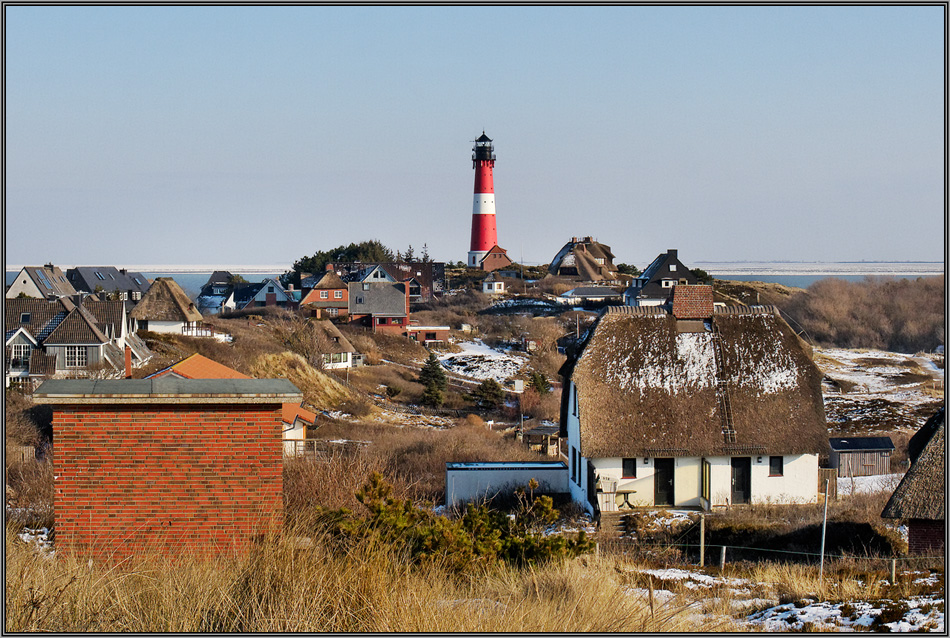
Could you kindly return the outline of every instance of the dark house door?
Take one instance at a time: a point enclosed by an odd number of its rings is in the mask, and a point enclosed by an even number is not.
[[[654,465],[655,491],[654,501],[657,506],[674,504],[674,459],[670,458],[654,458]]]
[[[732,504],[746,504],[750,502],[751,496],[751,457],[739,457],[731,459],[732,475],[732,495],[731,500]]]
[[[596,477],[593,464],[588,460],[586,464],[587,466],[587,498],[596,511],[599,507],[598,500],[596,494]]]

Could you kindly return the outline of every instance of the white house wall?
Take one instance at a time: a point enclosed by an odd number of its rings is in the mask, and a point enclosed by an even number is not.
[[[5,294],[5,298],[16,298],[22,293],[28,297],[41,299],[46,297],[41,292],[30,276],[26,274],[26,270],[21,270],[12,284]]]
[[[542,468],[534,467],[524,467],[525,464],[516,462],[506,466],[492,467],[479,467],[475,469],[446,469],[446,506],[451,508],[465,502],[478,501],[492,496],[504,490],[525,487],[532,478],[538,481],[542,491],[560,493],[566,492],[569,482],[566,471],[563,465],[551,463],[549,467]]]
[[[148,327],[148,331],[158,333],[165,333],[182,334],[184,322],[180,321],[160,321],[148,320],[147,325]]]
[[[783,476],[769,476],[769,455],[751,456],[751,501],[756,504],[775,503],[817,503],[818,460],[817,455],[783,456]],[[636,492],[627,496],[627,503],[637,507],[654,506],[654,459],[637,458],[637,478],[622,478],[622,457],[593,459],[595,473],[599,478],[615,481],[620,488]],[[681,457],[674,459],[674,507],[702,507],[701,492],[702,457]],[[731,506],[731,457],[706,457],[706,461],[710,463],[710,490],[711,506]],[[578,488],[575,500],[586,502],[586,492]],[[623,497],[618,495],[615,500],[619,504],[623,502]]]

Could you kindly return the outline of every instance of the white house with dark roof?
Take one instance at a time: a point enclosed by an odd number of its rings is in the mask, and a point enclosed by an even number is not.
[[[40,267],[25,267],[21,269],[5,293],[5,297],[9,299],[21,296],[39,299],[52,299],[75,295],[77,291],[60,268],[51,264]]]
[[[140,273],[117,268],[113,266],[84,266],[67,269],[66,274],[67,278],[76,290],[90,293],[103,292],[120,300],[139,301],[149,288],[150,283],[146,277]]]
[[[821,389],[822,376],[797,337],[772,307],[713,308],[711,290],[683,296],[681,308],[609,306],[589,331],[577,355],[561,369],[566,382],[562,391],[561,436],[568,439],[569,485],[573,499],[592,512],[639,506],[714,507],[758,502],[817,503],[819,455],[827,451],[828,443]]]
[[[299,305],[300,299],[294,295],[295,291],[285,289],[278,279],[272,278],[267,278],[260,282],[237,285],[221,306],[221,311],[224,312],[256,308],[274,307],[296,309]]]
[[[124,302],[86,299],[78,306],[69,298],[50,300],[16,298],[5,301],[5,315],[6,385],[29,382],[35,384],[44,379],[68,376],[88,376],[92,373],[103,376],[120,376],[126,366],[125,347],[129,348],[128,365],[138,365],[152,356],[144,342],[128,333]]]
[[[699,281],[678,258],[678,250],[670,249],[665,253],[660,255],[637,277],[632,280],[630,285],[624,293],[624,304],[630,306],[653,306],[665,304],[672,295],[672,289],[679,284],[695,285]]]

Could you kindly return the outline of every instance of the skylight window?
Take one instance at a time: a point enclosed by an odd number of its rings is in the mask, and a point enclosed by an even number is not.
[[[95,274],[97,278],[101,280],[105,280],[105,278],[99,271],[95,271]]]

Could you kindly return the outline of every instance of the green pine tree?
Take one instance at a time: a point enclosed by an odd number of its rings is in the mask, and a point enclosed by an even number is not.
[[[472,392],[471,396],[474,402],[481,407],[488,408],[496,408],[504,402],[505,396],[505,391],[498,382],[493,379],[486,379]]]
[[[444,393],[447,388],[447,377],[441,364],[434,353],[430,353],[428,359],[424,365],[417,379],[418,382],[427,388],[434,385],[438,390]]]

